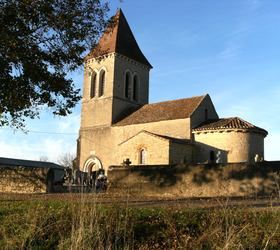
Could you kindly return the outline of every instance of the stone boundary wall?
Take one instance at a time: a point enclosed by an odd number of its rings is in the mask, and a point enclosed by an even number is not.
[[[108,171],[108,179],[110,182],[110,188],[112,192],[127,192],[132,195],[180,197],[213,197],[224,196],[228,197],[241,196],[256,196],[279,195],[280,191],[280,162],[262,162],[258,163],[239,163],[189,165],[181,164],[174,166],[163,165],[151,166],[130,166],[126,167],[120,166],[111,166]]]
[[[0,193],[47,193],[51,192],[53,188],[54,170],[50,168],[44,168],[28,167],[17,166],[13,167],[0,167]]]

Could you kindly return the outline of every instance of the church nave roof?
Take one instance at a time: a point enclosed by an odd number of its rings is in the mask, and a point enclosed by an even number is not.
[[[189,118],[192,114],[197,108],[202,101],[207,95],[202,96],[194,97],[170,101],[166,101],[157,103],[147,104],[142,107],[133,113],[114,125],[115,126],[125,126],[127,125],[138,124],[156,122],[168,120],[173,120],[180,119]]]

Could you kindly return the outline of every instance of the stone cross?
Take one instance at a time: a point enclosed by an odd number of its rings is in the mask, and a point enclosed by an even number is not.
[[[123,1],[124,0],[120,0],[120,8],[121,10],[121,5]]]
[[[127,159],[123,161],[123,165],[125,166],[129,166],[131,163],[131,162],[128,157]]]

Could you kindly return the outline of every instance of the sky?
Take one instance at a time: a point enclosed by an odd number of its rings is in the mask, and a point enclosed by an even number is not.
[[[280,151],[279,147],[280,133],[280,1],[276,0],[181,0],[124,0],[121,7],[140,48],[153,67],[150,73],[150,89],[149,102],[153,103],[209,94],[220,118],[233,117],[239,117],[256,126],[263,128],[268,131],[268,135],[265,139],[265,160],[280,160]],[[47,110],[43,110],[40,119],[28,120],[25,127],[31,132],[26,134],[21,131],[15,131],[7,127],[0,128],[0,157],[8,157],[21,159],[38,160],[42,157],[48,157],[49,161],[57,162],[58,157],[68,152],[75,153],[80,124],[81,102],[68,117],[55,117]],[[78,88],[82,89],[83,83],[83,68],[69,75]],[[108,15],[112,16],[116,13],[120,5],[119,0],[113,0],[109,5],[111,10]]]

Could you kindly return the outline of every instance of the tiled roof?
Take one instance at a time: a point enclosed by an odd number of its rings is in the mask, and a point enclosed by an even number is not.
[[[123,142],[118,145],[120,145],[139,135],[139,134],[144,133],[151,136],[161,139],[168,141],[170,141],[174,143],[183,144],[191,144],[191,141],[187,139],[182,139],[166,136],[152,133],[145,130],[143,130],[141,131],[135,135],[131,137]]]
[[[8,158],[0,157],[0,167],[7,167],[5,166],[12,167],[18,166],[29,167],[45,168],[60,169],[66,169],[60,165],[50,162],[35,161],[18,159]]]
[[[155,122],[169,120],[189,118],[191,115],[197,108],[201,102],[207,95],[182,99],[157,103],[150,104],[146,104],[136,111],[119,122],[113,126],[124,126],[128,125]]]
[[[116,14],[111,25],[107,29],[102,36],[97,45],[86,57],[85,60],[98,57],[105,54],[114,52],[120,54],[143,64],[152,69],[152,67],[141,51],[128,24],[125,17],[123,13],[120,9]]]
[[[238,117],[234,117],[230,118],[225,118],[214,120],[208,120],[204,122],[194,129],[192,130],[195,131],[195,132],[198,131],[217,130],[221,130],[240,129],[253,130],[261,132],[267,135],[268,133],[267,131],[263,129],[253,125]]]

